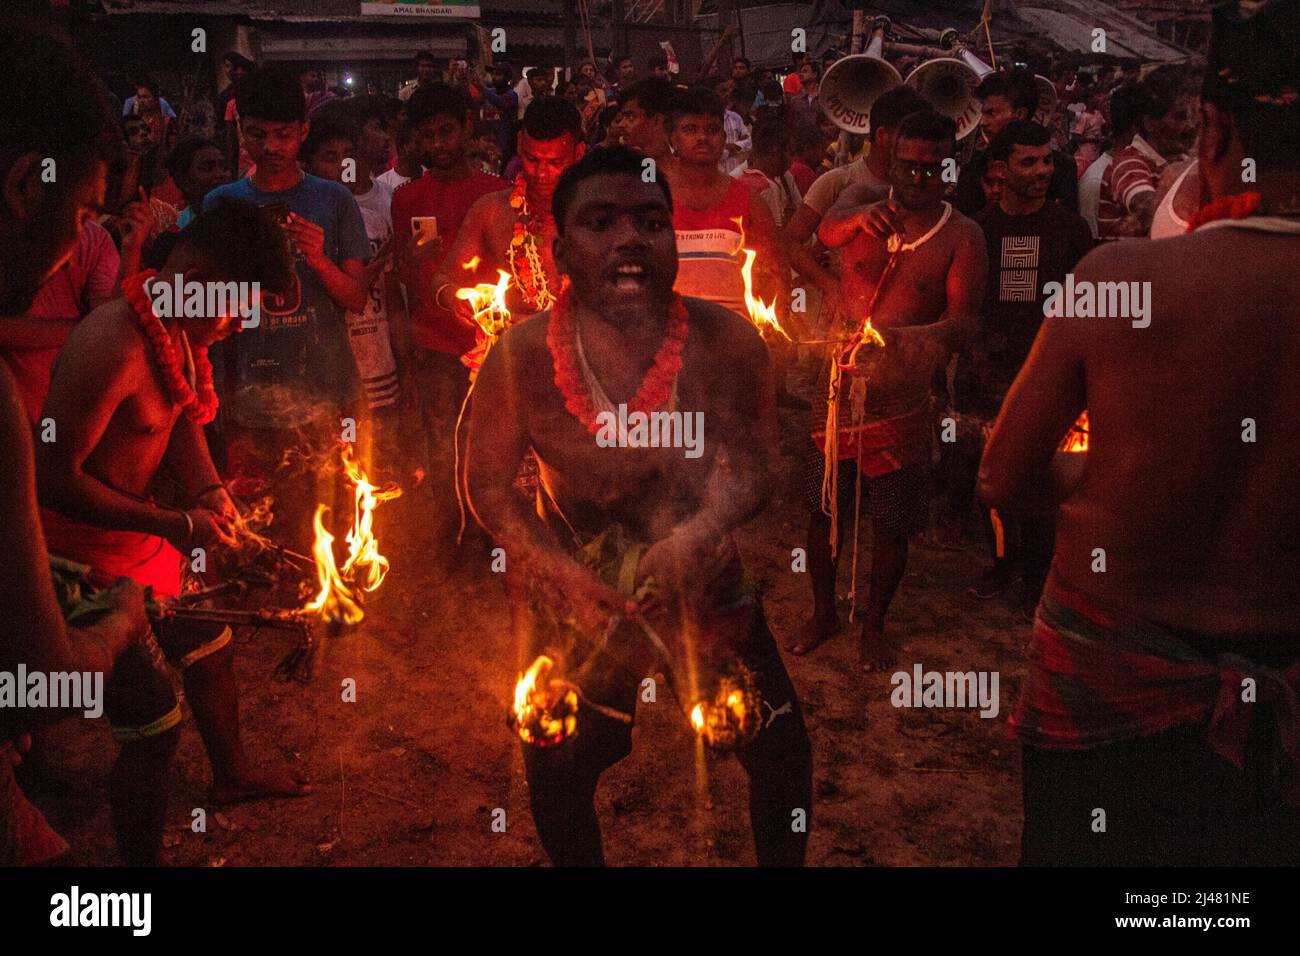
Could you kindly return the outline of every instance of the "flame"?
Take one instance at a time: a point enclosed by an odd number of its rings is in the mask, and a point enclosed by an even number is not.
[[[495,284],[487,283],[479,283],[473,286],[459,288],[454,295],[457,299],[468,301],[474,311],[473,320],[487,336],[494,337],[504,331],[510,324],[511,314],[506,304],[506,295],[512,284],[512,276],[503,270],[498,270],[499,279]]]
[[[864,348],[885,348],[885,342],[873,325],[869,315],[864,321],[861,329],[843,343],[835,360],[842,372],[851,372],[859,369],[858,364],[859,352]]]
[[[356,486],[353,523],[347,535],[349,556],[341,572],[346,580],[353,581],[360,579],[360,586],[367,592],[373,591],[381,584],[389,569],[390,563],[378,550],[378,543],[373,533],[373,511],[379,503],[399,497],[402,491],[394,485],[383,489],[369,482],[366,473],[355,459],[351,445],[343,445],[342,460],[348,478]]]
[[[702,733],[705,725],[704,711],[702,703],[697,703],[691,712],[690,719],[693,727],[697,733]]]
[[[742,217],[733,217],[732,221],[736,223],[740,231],[741,237],[740,242],[745,259],[741,271],[744,284],[744,298],[751,321],[765,339],[773,331],[791,342],[790,337],[779,323],[776,312],[776,298],[769,305],[753,294],[752,269],[757,254],[755,250],[744,247],[745,234]]]
[[[885,341],[874,328],[870,317],[866,317],[863,327],[859,334],[859,338],[862,344],[869,345],[880,348],[885,347]]]
[[[1089,445],[1089,421],[1088,414],[1085,409],[1060,444],[1058,451],[1069,453],[1087,452]]]
[[[318,504],[314,519],[315,539],[313,551],[320,589],[315,599],[303,607],[304,611],[319,614],[323,619],[350,624],[358,623],[364,617],[364,613],[355,599],[354,593],[343,580],[336,566],[332,549],[334,537],[324,526],[323,516],[329,509],[325,504]]]
[[[697,734],[712,747],[719,749],[730,748],[756,733],[760,725],[759,700],[750,675],[743,674],[736,677],[729,676],[722,679],[712,701],[698,701],[690,713],[690,721]]]
[[[302,610],[318,614],[325,620],[351,624],[359,622],[365,616],[360,604],[360,591],[371,592],[378,588],[389,570],[390,562],[379,551],[373,528],[373,512],[379,503],[401,496],[401,489],[395,486],[379,487],[370,482],[366,472],[356,459],[350,444],[343,444],[341,455],[344,472],[355,488],[353,520],[346,537],[349,547],[348,557],[341,569],[336,566],[333,550],[334,536],[325,528],[323,517],[329,509],[325,504],[318,504],[314,520],[315,538],[313,552],[320,591]]]
[[[578,702],[576,690],[564,681],[548,679],[554,663],[547,655],[540,655],[517,681],[514,692],[514,701],[511,714],[513,727],[524,742],[543,747],[553,746],[576,733]]]
[[[466,271],[472,271],[478,268],[481,261],[481,259],[478,255],[474,255],[469,259],[462,263],[461,268]]]

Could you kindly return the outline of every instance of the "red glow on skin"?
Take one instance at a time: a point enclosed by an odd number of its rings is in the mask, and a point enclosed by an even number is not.
[[[523,175],[527,183],[529,201],[544,215],[549,215],[549,201],[564,169],[576,162],[581,154],[578,144],[568,131],[559,138],[548,140],[534,139],[525,132],[521,132],[519,138],[519,153]]]

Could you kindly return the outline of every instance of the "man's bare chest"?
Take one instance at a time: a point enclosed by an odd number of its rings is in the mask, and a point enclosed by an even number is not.
[[[865,314],[874,297],[873,322],[878,326],[919,324],[932,321],[946,308],[947,282],[951,251],[942,247],[925,248],[899,253],[893,268],[889,267],[890,256],[879,243],[858,257],[848,257],[844,267],[843,279],[846,300]]]
[[[113,440],[143,448],[154,442],[160,442],[165,446],[181,413],[155,375],[142,376],[142,384],[120,404],[104,434],[104,441]]]

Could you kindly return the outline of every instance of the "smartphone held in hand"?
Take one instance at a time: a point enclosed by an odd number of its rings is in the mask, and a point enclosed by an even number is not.
[[[417,244],[421,245],[438,238],[437,223],[437,216],[412,216],[411,221],[412,235],[416,238]]]

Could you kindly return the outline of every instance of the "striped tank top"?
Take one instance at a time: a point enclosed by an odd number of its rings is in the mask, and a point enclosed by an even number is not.
[[[742,273],[744,240],[741,231],[749,226],[751,190],[738,180],[733,180],[726,193],[718,203],[704,210],[690,209],[679,203],[675,205],[673,221],[676,237],[679,265],[675,289],[679,294],[710,300],[741,315],[746,314]]]

